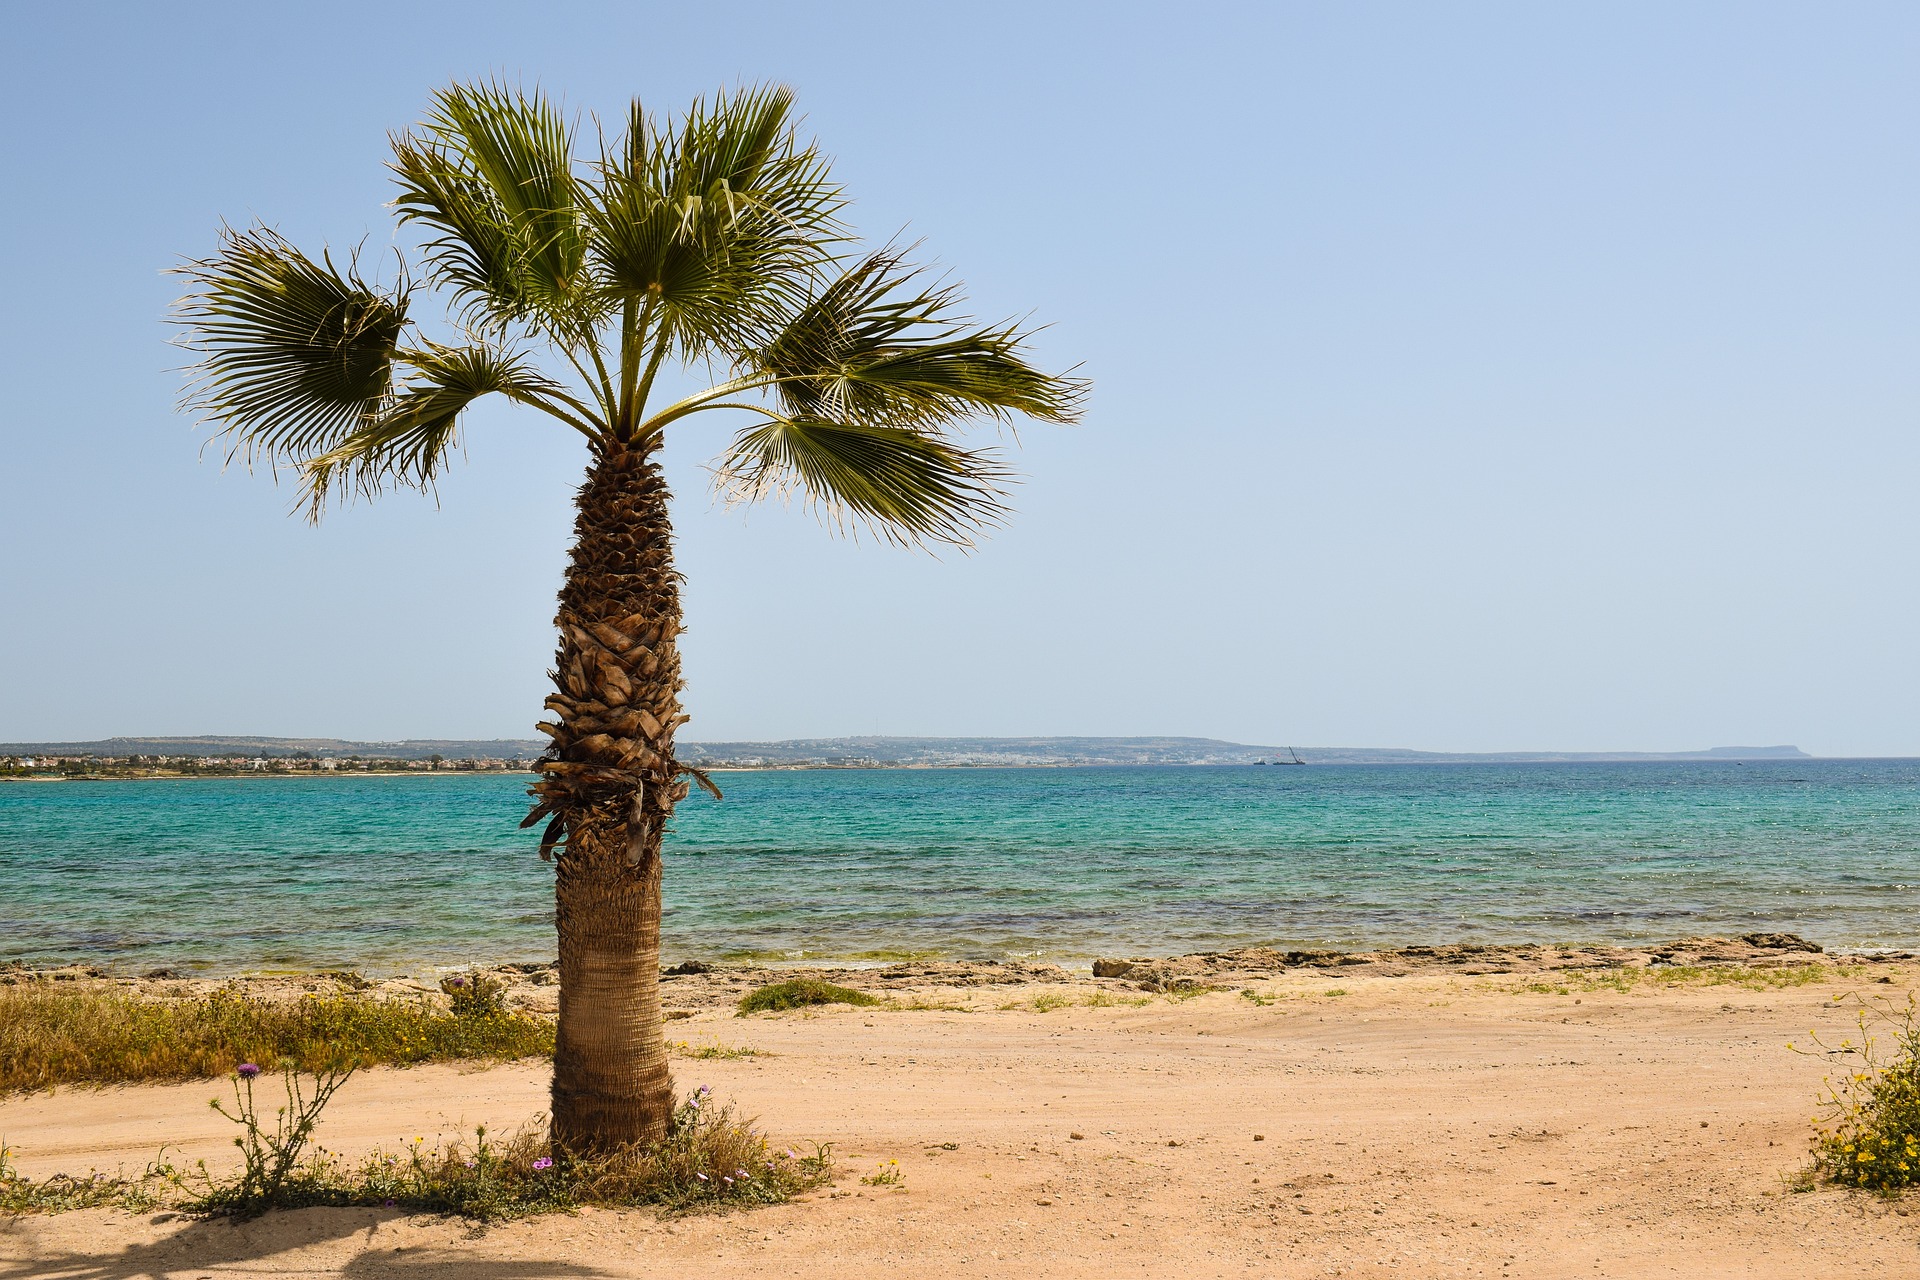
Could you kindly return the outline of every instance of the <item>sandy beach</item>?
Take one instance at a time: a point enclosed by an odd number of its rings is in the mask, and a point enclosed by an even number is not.
[[[13,1219],[0,1228],[0,1276],[46,1278],[289,1276],[835,1276],[882,1273],[940,1276],[1920,1276],[1920,1220],[1905,1203],[1831,1189],[1794,1191],[1826,1059],[1788,1050],[1815,1028],[1835,1042],[1852,1028],[1854,997],[1903,999],[1920,967],[1909,958],[1834,958],[1781,947],[1707,941],[1636,953],[1600,949],[1446,949],[1297,959],[1250,953],[1160,962],[1108,980],[1036,966],[938,965],[840,973],[893,1005],[733,1017],[729,999],[760,975],[725,971],[669,979],[680,1085],[709,1084],[783,1141],[831,1141],[841,1168],[834,1185],[789,1205],[710,1218],[599,1211],[491,1227],[377,1210],[306,1210],[241,1225],[102,1211]],[[0,1101],[0,1129],[27,1173],[143,1167],[163,1143],[175,1159],[230,1159],[229,1133],[206,1106],[212,1083],[60,1091]],[[351,1082],[326,1118],[321,1141],[346,1151],[455,1138],[479,1123],[510,1130],[542,1111],[546,1065],[375,1070]],[[889,1160],[905,1173],[898,1190],[859,1181]],[[756,1049],[760,1056],[714,1061],[689,1055],[708,1045]],[[515,993],[528,1006],[550,996],[535,972]]]

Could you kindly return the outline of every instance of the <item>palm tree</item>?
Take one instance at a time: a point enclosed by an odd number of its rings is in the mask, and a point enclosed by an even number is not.
[[[551,718],[525,827],[544,822],[541,857],[554,862],[561,997],[550,1116],[555,1143],[576,1153],[603,1152],[664,1137],[673,1107],[659,994],[662,837],[675,806],[704,775],[676,759],[682,619],[660,450],[667,432],[711,412],[747,416],[725,445],[716,475],[729,498],[797,495],[836,528],[865,527],[899,544],[959,543],[1002,516],[1005,474],[990,452],[958,444],[956,430],[975,420],[1075,420],[1086,384],[1036,370],[1025,359],[1022,327],[969,321],[953,288],[930,283],[893,248],[856,253],[841,217],[846,203],[817,147],[798,138],[786,88],[724,92],[663,124],[633,102],[621,129],[584,132],[540,92],[473,83],[440,90],[424,123],[392,139],[399,222],[423,228],[415,267],[384,288],[361,275],[356,258],[309,257],[269,229],[224,230],[217,253],[179,268],[192,284],[177,308],[186,346],[200,354],[186,402],[227,441],[229,459],[294,468],[311,519],[333,501],[402,486],[431,488],[451,457],[462,412],[495,393],[585,437],[589,455],[558,612]],[[668,363],[727,374],[697,393],[656,406],[656,380]],[[448,322],[432,337],[409,314],[420,293],[445,300]]]

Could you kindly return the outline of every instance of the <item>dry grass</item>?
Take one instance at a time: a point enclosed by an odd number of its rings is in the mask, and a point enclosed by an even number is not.
[[[1734,986],[1753,991],[1777,990],[1860,978],[1866,971],[1866,965],[1814,962],[1765,968],[1734,964],[1682,965],[1654,965],[1601,970],[1561,971],[1550,977],[1532,979],[1518,984],[1488,984],[1488,989],[1525,993],[1562,995],[1604,991],[1629,992],[1637,990],[1714,986]]]
[[[58,1174],[38,1180],[23,1176],[12,1166],[10,1149],[0,1144],[0,1214],[19,1215],[96,1208],[119,1208],[142,1213],[161,1203],[166,1186],[160,1171],[150,1169],[148,1175],[137,1180],[94,1173],[81,1177]]]
[[[457,1016],[420,1001],[383,1001],[362,995],[311,996],[295,1001],[271,1001],[227,991],[185,999],[151,999],[112,989],[66,990],[39,984],[0,990],[0,1093],[48,1088],[60,1084],[106,1084],[145,1080],[177,1080],[220,1076],[244,1061],[274,1063],[289,1059],[306,1070],[342,1061],[365,1065],[472,1059],[507,1060],[552,1053],[553,1024],[532,1015],[502,1012]]]
[[[351,1161],[323,1149],[291,1176],[269,1205],[256,1207],[236,1199],[234,1184],[203,1179],[204,1190],[181,1204],[188,1212],[241,1215],[264,1208],[369,1206],[454,1215],[491,1223],[553,1212],[573,1212],[585,1206],[618,1207],[650,1206],[677,1213],[711,1211],[778,1203],[832,1178],[832,1150],[822,1145],[807,1151],[775,1148],[749,1124],[735,1118],[728,1107],[706,1103],[699,1092],[678,1108],[672,1134],[664,1143],[604,1159],[574,1159],[552,1151],[540,1126],[529,1126],[504,1143],[488,1141],[484,1128],[476,1131],[474,1142],[429,1148],[417,1143],[396,1154],[380,1152]]]
[[[855,1006],[876,1006],[882,1003],[878,998],[864,992],[811,978],[802,978],[767,984],[746,995],[738,1002],[738,1017],[759,1012],[775,1012],[804,1007],[839,1003]]]

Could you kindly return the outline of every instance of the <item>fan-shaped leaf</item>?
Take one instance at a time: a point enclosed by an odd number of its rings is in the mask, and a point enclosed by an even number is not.
[[[737,434],[719,472],[721,486],[731,499],[746,500],[798,492],[836,525],[850,518],[897,542],[941,541],[965,546],[973,529],[996,522],[1005,510],[1001,500],[1007,473],[986,453],[960,449],[940,439],[903,428],[865,423],[777,417]]]
[[[405,325],[409,289],[403,284],[389,292],[379,291],[359,277],[351,265],[343,271],[326,254],[316,263],[268,229],[225,233],[219,253],[179,268],[194,284],[176,308],[176,320],[188,330],[182,344],[202,354],[186,403],[233,437],[235,452],[244,458],[291,459],[330,447],[368,421],[391,392],[394,349]]]
[[[770,344],[748,357],[747,366],[777,380],[778,393],[789,414],[934,430],[981,413],[1006,420],[1016,413],[1056,421],[1076,418],[1086,385],[1079,380],[1045,374],[1031,367],[1020,353],[1025,337],[1015,326],[977,327],[957,312],[959,297],[952,289],[918,287],[919,272],[887,250],[856,263],[804,305]]]

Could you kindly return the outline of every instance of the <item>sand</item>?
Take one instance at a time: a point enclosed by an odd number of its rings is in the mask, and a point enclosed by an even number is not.
[[[743,978],[722,972],[677,979],[675,1041],[754,1047],[765,1057],[677,1062],[680,1085],[710,1084],[779,1138],[831,1140],[842,1172],[833,1186],[783,1206],[708,1218],[600,1211],[490,1227],[379,1210],[300,1210],[241,1225],[102,1211],[0,1221],[0,1277],[520,1277],[1208,1276],[1920,1276],[1920,1206],[1831,1188],[1794,1192],[1827,1059],[1788,1051],[1814,1028],[1836,1040],[1850,1030],[1855,997],[1903,1000],[1920,967],[1907,959],[1845,965],[1787,948],[1705,941],[1668,950],[1683,963],[1724,948],[1746,960],[1651,981],[1636,965],[1559,969],[1581,950],[1306,958],[1266,967],[1215,957],[1147,965],[1120,979],[985,966],[922,967],[919,977],[841,976],[909,1004],[960,1004],[960,1009],[829,1009],[735,1019],[721,1001]],[[28,1173],[141,1167],[163,1143],[174,1158],[232,1158],[204,1083],[86,1090],[0,1100],[0,1131]],[[321,1141],[344,1151],[455,1137],[479,1123],[510,1130],[543,1108],[544,1064],[370,1071],[350,1083],[326,1116]],[[905,1173],[903,1189],[864,1187],[858,1179],[890,1159]],[[1161,993],[1183,966],[1227,989]],[[1609,972],[1634,979],[1624,992],[1600,984]]]

